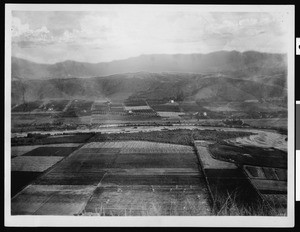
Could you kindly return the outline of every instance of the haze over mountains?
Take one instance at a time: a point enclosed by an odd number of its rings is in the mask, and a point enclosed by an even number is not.
[[[13,79],[17,78],[28,79],[39,79],[68,78],[75,77],[80,78],[104,76],[121,73],[136,72],[142,71],[151,72],[172,72],[197,73],[220,72],[234,72],[241,71],[245,73],[256,74],[260,73],[265,74],[273,73],[286,68],[286,55],[280,54],[275,54],[261,53],[253,51],[244,52],[230,51],[222,51],[206,54],[184,54],[168,55],[164,54],[144,55],[123,60],[119,60],[110,62],[94,63],[96,64],[72,61],[68,61],[52,64],[40,64],[28,61],[20,58],[12,57],[12,75]]]
[[[255,52],[220,51],[208,54],[168,55],[143,55],[129,59],[95,64],[70,61],[53,64],[39,64],[13,57],[12,62],[12,103],[21,103],[24,97],[26,101],[39,99],[60,98],[78,98],[95,99],[108,98],[119,101],[124,100],[129,97],[138,97],[155,99],[182,96],[184,100],[227,101],[235,101],[256,100],[286,96],[287,58],[285,54],[271,54]]]

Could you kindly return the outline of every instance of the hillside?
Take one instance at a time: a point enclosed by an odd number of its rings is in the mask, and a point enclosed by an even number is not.
[[[176,99],[180,97],[182,100],[205,101],[224,101],[226,102],[235,101],[256,100],[280,97],[285,97],[287,93],[284,82],[285,77],[284,73],[273,80],[269,77],[268,83],[263,81],[268,77],[262,77],[261,82],[259,78],[234,78],[230,75],[224,74],[195,74],[173,73],[157,73],[140,72],[136,73],[120,74],[103,77],[85,78],[53,79],[45,80],[16,80],[12,81],[12,103],[18,103],[22,102],[23,93],[26,101],[41,99],[62,98],[67,99],[82,98],[98,100],[97,99],[109,98],[116,101],[123,101],[129,97],[134,97],[150,99],[161,99],[165,98],[170,99]],[[283,81],[278,81],[279,77]]]
[[[131,58],[109,62],[95,63],[87,63],[72,61],[68,61],[52,64],[40,64],[28,61],[20,58],[12,57],[12,79],[36,79],[71,78],[82,78],[104,76],[116,74],[141,72],[140,71],[157,73],[162,72],[199,73],[205,73],[228,72],[241,77],[256,75],[269,75],[286,71],[286,55],[282,54],[277,54],[261,53],[253,51],[244,52],[230,51],[221,51],[207,54],[181,54],[169,55],[165,54],[143,55]]]

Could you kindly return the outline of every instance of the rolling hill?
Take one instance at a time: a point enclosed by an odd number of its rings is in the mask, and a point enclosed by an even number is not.
[[[143,55],[129,59],[95,64],[69,61],[53,64],[39,64],[18,58],[12,57],[12,104],[17,104],[23,101],[30,101],[40,99],[50,99],[57,98],[72,99],[76,98],[93,99],[109,98],[116,101],[123,101],[130,97],[153,99],[176,99],[193,101],[220,102],[255,100],[278,98],[284,99],[287,95],[287,71],[286,54],[270,54],[251,51],[241,53],[236,51],[221,51],[208,54],[150,55]]]
[[[279,85],[277,79],[265,83],[252,78],[234,78],[230,75],[197,74],[175,73],[157,73],[140,72],[136,73],[118,74],[104,77],[82,78],[57,79],[41,80],[12,80],[12,103],[22,103],[23,93],[26,101],[41,99],[66,98],[67,99],[81,98],[86,99],[98,99],[109,98],[116,101],[123,101],[129,97],[143,98],[148,99],[176,99],[180,96],[182,100],[205,101],[223,101],[227,102],[234,101],[257,100],[287,96],[287,91],[284,85]]]

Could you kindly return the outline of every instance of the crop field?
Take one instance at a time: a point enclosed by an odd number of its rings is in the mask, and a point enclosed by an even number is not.
[[[32,102],[28,102],[21,104],[17,106],[12,109],[12,112],[30,112],[34,110],[39,108],[43,103],[43,101],[34,101]]]
[[[93,116],[79,116],[77,117],[66,117],[56,118],[55,121],[57,123],[69,124],[78,125],[90,124],[91,122],[91,117]]]
[[[144,105],[140,106],[124,106],[124,108],[126,111],[135,110],[147,110],[152,109],[147,105]]]
[[[153,105],[151,106],[153,110],[154,110],[158,112],[181,112],[179,107],[178,104],[172,104],[167,103],[165,104],[157,105]]]
[[[65,107],[66,107],[70,100],[63,99],[65,100],[51,100],[45,104],[43,106],[42,110],[45,111],[63,111]]]
[[[20,171],[27,172],[25,171],[34,172],[42,172],[46,170],[62,159],[64,157],[54,156],[50,156],[52,157],[46,156],[20,156],[13,158],[11,161],[11,170],[14,171]]]
[[[123,104],[123,103],[112,102],[108,105],[112,108],[117,108],[125,106]]]
[[[286,109],[286,107],[278,106],[280,105],[273,104],[266,102],[233,102],[229,104],[230,106],[231,107],[237,110],[241,111],[260,111],[264,112],[277,111],[285,111]]]
[[[11,211],[12,215],[26,215],[45,214],[52,215],[50,214],[61,215],[59,214],[67,215],[71,212],[80,210],[83,206],[85,202],[89,197],[90,192],[94,189],[90,186],[78,186],[74,185],[70,186],[66,185],[57,185],[59,186],[52,185],[48,186],[42,185],[30,185],[23,190],[20,194],[12,199],[12,209]]]
[[[255,127],[264,127],[269,128],[267,127],[276,128],[282,128],[286,129],[287,127],[287,118],[267,118],[265,119],[244,119],[244,122],[249,125]]]
[[[94,142],[86,144],[56,165],[47,173],[39,177],[30,185],[12,199],[12,215],[32,214],[39,215],[74,215],[119,216],[192,215],[211,215],[207,190],[203,176],[198,170],[197,158],[192,147],[188,146],[140,141],[120,141],[118,142]]]
[[[146,103],[147,102],[150,106],[156,105],[160,105],[165,104],[169,102],[168,100],[158,99],[147,99]]]
[[[124,113],[125,113],[124,108],[122,106],[120,107],[111,106],[110,108],[110,112],[114,112],[119,113],[117,112]]]
[[[40,125],[47,124],[51,124],[55,123],[55,118],[47,115],[43,116],[45,115],[36,115],[35,118],[35,122],[34,120],[33,125]]]
[[[147,104],[145,100],[126,100],[125,102],[124,100],[124,104],[126,107],[130,107],[133,106],[131,107],[138,106],[147,106]]]
[[[112,148],[121,149],[122,147],[121,153],[129,153],[127,152],[129,151],[125,149],[130,149],[130,152],[134,152],[141,153],[145,152],[150,153],[156,153],[162,150],[167,150],[171,153],[193,153],[193,147],[189,146],[175,144],[161,143],[156,143],[145,141],[135,140],[137,141],[133,141],[127,142],[128,141],[107,142],[102,142],[101,144],[101,148],[103,148],[114,149]],[[95,148],[99,147],[99,143],[97,142],[92,142],[87,144],[83,147],[88,148]]]
[[[119,103],[115,103],[101,102],[94,102],[93,106],[92,107],[92,113],[93,115],[98,114],[125,114],[124,108],[123,104]]]
[[[89,115],[91,114],[91,110],[93,103],[93,101],[84,100],[80,100],[76,99],[75,101],[74,99],[68,108],[66,113],[71,112],[75,112],[73,113],[77,116]]]
[[[22,155],[25,156],[61,156],[63,157],[68,155],[76,149],[76,146],[75,148],[73,147],[41,147],[37,148]]]
[[[210,191],[213,201],[212,209],[216,215],[258,215],[278,215],[278,212],[275,212],[268,207],[263,201],[261,194],[258,194],[258,189],[252,185],[242,169],[237,166],[241,164],[236,163],[231,159],[227,161],[216,159],[208,149],[212,142],[203,141],[203,140],[201,141],[195,141],[195,147],[197,151],[203,172],[204,172]],[[265,169],[269,174],[270,167]]]
[[[44,146],[28,146],[12,147],[11,172],[11,195],[14,196],[26,186],[33,181],[45,171],[51,167],[78,148],[78,144],[59,144],[58,146],[54,145]]]
[[[26,186],[31,182],[37,178],[41,173],[41,172],[17,171],[11,171],[11,195],[12,197],[16,195],[19,192]]]
[[[278,210],[278,214],[286,215],[287,201],[287,169],[278,168],[264,167],[260,166],[244,165],[243,168],[246,174],[255,188],[259,191],[263,198],[271,208]]]
[[[14,127],[19,127],[27,125],[30,125],[36,121],[36,119],[34,117],[30,118],[23,118],[20,116],[12,115],[11,125],[14,129]]]
[[[100,124],[119,123],[123,123],[127,121],[146,121],[144,120],[151,121],[160,119],[159,117],[152,115],[130,115],[112,114],[98,114],[96,115],[92,115],[91,119],[91,123],[94,124]]]
[[[55,147],[56,149],[60,147],[69,148],[76,150],[75,149],[82,144],[79,143],[67,143],[63,144],[54,144],[42,145],[24,146],[12,146],[11,149],[11,157],[14,157],[23,155],[38,148],[45,147]]]
[[[109,106],[107,102],[99,102],[95,101],[92,106],[91,109],[93,113],[95,113],[99,111],[102,112],[100,111],[108,112],[109,110]]]
[[[86,133],[88,134],[77,134],[69,136],[59,136],[61,137],[50,136],[41,138],[37,138],[33,137],[33,138],[28,137],[22,138],[12,138],[11,141],[12,145],[15,146],[32,145],[36,145],[55,144],[76,143],[83,143],[85,142],[93,136],[93,134]]]
[[[285,169],[275,168],[263,167],[257,166],[253,166],[245,165],[244,168],[248,174],[249,177],[254,178],[263,179],[276,180],[283,181],[287,181],[287,170]]]
[[[24,115],[11,115],[11,125],[13,129],[24,128],[31,128],[37,125],[40,126],[47,125],[55,123],[56,119],[55,118],[50,116],[51,115],[39,115],[31,113],[32,114]]]
[[[157,114],[161,117],[166,118],[176,118],[180,117],[180,116],[185,114],[186,113],[178,112],[168,112],[162,111],[164,112],[158,111],[157,110]]]
[[[181,111],[188,112],[206,112],[207,110],[207,109],[199,105],[195,102],[179,102],[179,107],[183,110]]]
[[[205,109],[210,111],[221,112],[227,111],[229,112],[240,111],[227,104],[226,105],[214,106],[204,106]]]

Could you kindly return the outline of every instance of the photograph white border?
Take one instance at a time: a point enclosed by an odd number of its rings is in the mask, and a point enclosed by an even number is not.
[[[132,226],[151,227],[155,226],[182,227],[294,227],[294,204],[295,200],[294,191],[294,159],[295,155],[294,132],[295,127],[294,122],[295,103],[294,88],[295,83],[294,70],[295,38],[294,32],[295,18],[295,7],[292,5],[124,5],[120,4],[112,5],[89,4],[85,5],[67,4],[6,4],[5,7],[5,203],[5,226],[51,226],[92,227],[105,226],[121,227]],[[10,188],[11,130],[11,13],[13,10],[34,11],[96,11],[108,9],[137,10],[141,9],[141,7],[158,11],[170,11],[175,10],[215,12],[288,12],[289,30],[288,42],[289,46],[288,53],[288,153],[288,208],[286,217],[256,216],[188,216],[126,217],[90,217],[68,216],[12,216],[10,212],[11,208]]]

